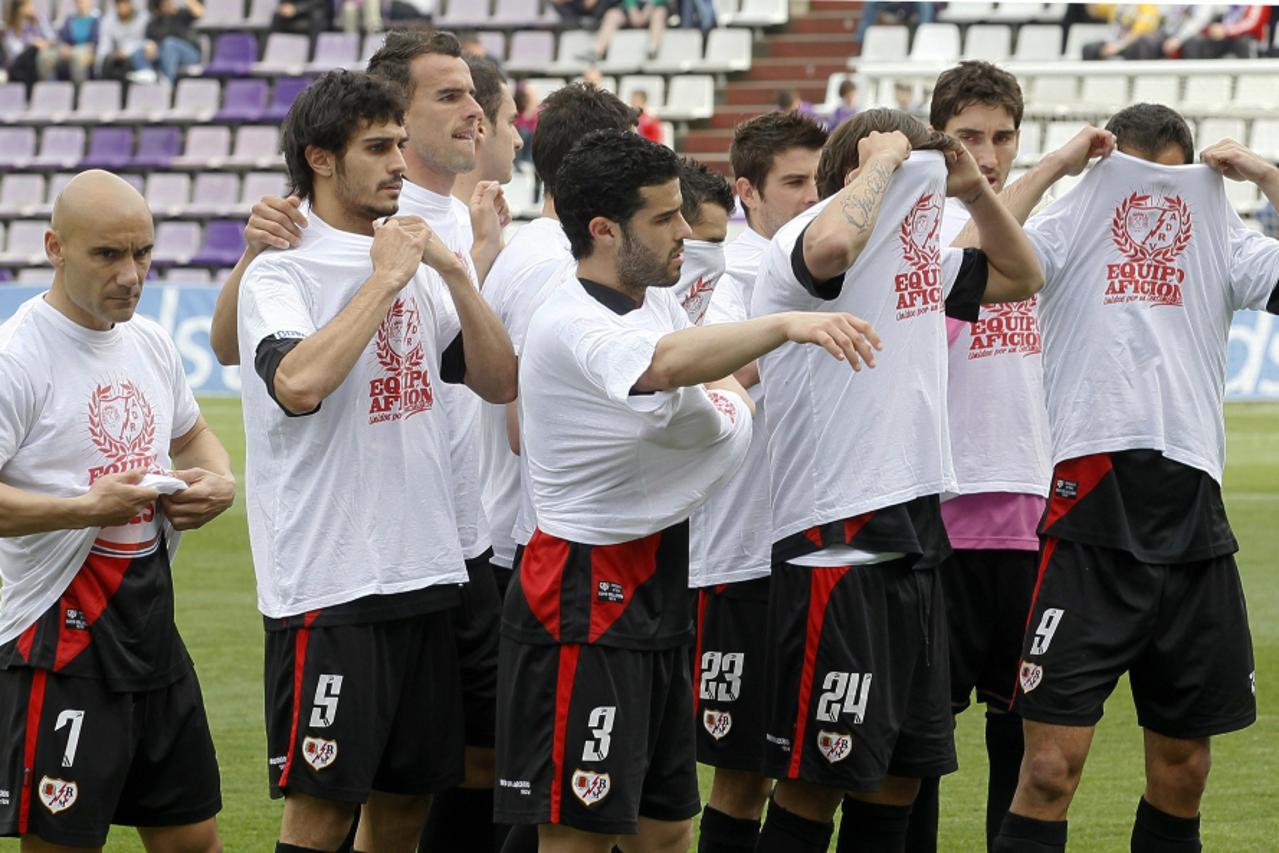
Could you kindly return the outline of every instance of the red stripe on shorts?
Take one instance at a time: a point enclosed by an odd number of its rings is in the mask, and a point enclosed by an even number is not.
[[[1099,484],[1103,477],[1114,468],[1109,453],[1100,453],[1063,461],[1055,467],[1047,511],[1041,529],[1046,532],[1059,521]],[[1075,482],[1075,496],[1068,498],[1058,495],[1058,480],[1069,480]]]
[[[39,728],[45,694],[47,671],[42,669],[33,670],[29,696],[24,744],[23,777],[20,800],[18,833],[23,836],[29,832],[29,820],[31,804],[31,791],[34,780],[34,767]]]
[[[296,745],[299,726],[305,663],[309,640],[310,628],[320,611],[316,610],[305,614],[303,627],[299,628],[295,637],[293,700],[292,714],[289,741],[286,757],[277,786],[282,789],[286,786],[296,755]]]
[[[710,593],[708,589],[702,588],[697,590],[698,602],[696,629],[694,667],[692,686],[694,715],[698,713],[699,707],[702,664],[701,660],[703,643],[704,619]]]
[[[810,599],[807,617],[807,626],[794,738],[791,749],[791,762],[787,772],[788,778],[797,778],[802,758],[807,719],[818,650],[827,605],[836,585],[850,570],[849,566],[831,568],[819,567],[810,568]]]
[[[553,737],[553,772],[551,788],[549,823],[559,824],[562,796],[566,731],[570,705],[581,646],[576,644],[560,645],[560,651],[556,689],[555,719]]]
[[[1023,646],[1025,634],[1029,629],[1046,570],[1053,555],[1058,539],[1054,537],[1044,537],[1040,561],[1037,572],[1037,576],[1027,614],[1023,636]],[[1011,711],[1020,687],[1020,672],[1014,674],[1014,684],[1008,708]]]
[[[520,563],[519,581],[530,610],[557,642],[560,638],[561,596],[564,573],[570,550],[570,543],[536,529],[524,550]]]

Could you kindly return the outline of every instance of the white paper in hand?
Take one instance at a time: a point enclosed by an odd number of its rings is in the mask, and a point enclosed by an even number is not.
[[[153,473],[147,473],[138,484],[139,487],[153,489],[163,494],[170,495],[185,490],[188,485],[185,481],[171,476]]]

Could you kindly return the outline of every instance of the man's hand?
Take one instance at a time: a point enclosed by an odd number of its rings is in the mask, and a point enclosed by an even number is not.
[[[1122,42],[1107,42],[1100,47],[1099,52],[1100,57],[1104,59],[1114,57],[1122,50],[1123,46]]]
[[[247,252],[255,256],[267,248],[285,249],[294,248],[301,244],[302,230],[308,226],[306,218],[300,211],[301,197],[295,196],[284,198],[273,196],[264,196],[252,207],[250,217],[244,231]]]
[[[127,523],[160,497],[156,490],[137,486],[147,472],[141,468],[122,473],[106,475],[94,481],[86,494],[74,499],[79,505],[79,513],[84,527],[112,527]]]
[[[911,149],[909,141],[905,134],[899,131],[887,133],[873,131],[858,141],[858,156],[859,168],[874,159],[879,159],[895,171],[910,155]],[[852,179],[852,172],[845,179],[845,187]]]
[[[965,146],[959,145],[944,152],[948,172],[946,191],[947,197],[956,197],[966,204],[970,205],[976,202],[990,183],[982,173],[975,159]]]
[[[187,470],[175,471],[173,475],[189,484],[187,489],[160,498],[160,508],[177,530],[186,530],[199,528],[230,507],[234,501],[236,490],[234,481],[199,467]]]
[[[510,222],[510,215],[500,184],[496,181],[479,181],[468,204],[475,242],[495,246],[500,245],[502,228]]]
[[[404,287],[417,272],[429,239],[435,237],[423,219],[415,216],[396,216],[374,224],[374,238],[370,253],[373,262],[374,276],[379,277],[389,286],[397,291]]]
[[[1117,142],[1113,133],[1093,126],[1089,126],[1082,129],[1062,147],[1046,155],[1044,159],[1054,162],[1060,177],[1080,175],[1092,160],[1109,155],[1114,152]]]
[[[1181,48],[1182,44],[1181,40],[1175,37],[1168,37],[1163,41],[1162,48],[1163,55],[1167,58],[1172,58],[1177,56]]]
[[[1279,173],[1279,169],[1238,142],[1231,139],[1224,139],[1206,148],[1201,154],[1202,161],[1225,177],[1235,181],[1248,181],[1260,186],[1264,182],[1274,180]]]
[[[784,331],[788,341],[821,346],[838,360],[847,360],[854,371],[860,371],[862,360],[870,367],[875,367],[874,352],[883,348],[881,340],[871,324],[866,321],[847,313],[787,312],[784,316]]]
[[[469,270],[462,257],[449,248],[433,230],[426,226],[426,237],[420,258],[420,262],[440,273],[447,285],[451,276],[463,275],[469,284],[474,285],[470,278]]]

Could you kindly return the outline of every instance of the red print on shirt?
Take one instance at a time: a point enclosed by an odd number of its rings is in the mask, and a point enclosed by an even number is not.
[[[939,239],[942,211],[942,198],[934,192],[921,196],[902,221],[899,232],[904,270],[895,276],[895,291],[897,296],[896,319],[901,320],[912,318],[933,311],[939,311],[943,308]]]
[[[1106,263],[1107,286],[1104,297],[1104,304],[1141,302],[1151,306],[1169,306],[1184,307],[1182,285],[1186,275],[1176,264],[1176,260],[1189,245],[1192,231],[1192,215],[1189,207],[1180,196],[1156,196],[1132,192],[1116,209],[1111,225],[1111,236],[1116,247],[1125,259],[1122,263]]]

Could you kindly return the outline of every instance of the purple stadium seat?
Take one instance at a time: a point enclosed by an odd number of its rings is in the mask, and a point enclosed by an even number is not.
[[[237,209],[240,192],[240,179],[237,174],[218,172],[203,172],[196,175],[187,209],[190,214],[211,216],[226,215]]]
[[[437,15],[434,21],[434,25],[439,28],[448,30],[471,29],[490,25],[490,16],[491,0],[450,0],[442,15]]]
[[[243,32],[228,32],[220,35],[215,44],[212,57],[204,73],[213,76],[238,76],[249,73],[257,59],[258,43],[255,34]]]
[[[146,200],[154,215],[162,217],[170,217],[181,215],[187,208],[191,191],[191,177],[183,173],[160,172],[148,176],[144,193]]]
[[[245,248],[245,242],[243,234],[243,224],[237,220],[213,220],[206,225],[203,246],[190,261],[193,266],[232,267],[237,263]]]
[[[231,165],[245,167],[264,169],[280,163],[279,144],[279,131],[277,126],[245,126],[238,130],[234,149],[228,161]]]
[[[250,10],[248,20],[249,26],[265,28],[270,26],[275,11],[278,5],[278,0],[250,0]]]
[[[0,214],[29,217],[37,215],[40,211],[40,202],[45,196],[45,178],[40,174],[10,174],[3,178],[3,183],[0,187]]]
[[[559,16],[552,12],[548,6],[543,12],[540,0],[497,0],[492,19],[492,24],[507,28],[516,29],[539,26],[554,26],[559,22]]]
[[[180,153],[182,144],[181,129],[176,127],[160,126],[144,127],[140,131],[137,150],[132,162],[134,166],[149,169],[167,169]]]
[[[367,65],[372,56],[384,45],[386,33],[369,33],[365,35],[363,42],[359,60],[354,66],[351,66],[353,70],[363,70]]]
[[[552,32],[527,31],[514,32],[511,39],[509,56],[506,65],[510,71],[540,72],[554,63],[555,37]]]
[[[49,180],[44,202],[38,207],[41,215],[47,217],[51,216],[53,206],[62,190],[75,176],[72,172],[60,172],[54,174]]]
[[[176,119],[199,121],[208,121],[215,115],[221,105],[221,83],[215,79],[183,78],[178,83],[170,115]]]
[[[243,0],[208,0],[205,4],[205,13],[196,24],[196,29],[227,29],[247,24],[245,17]]]
[[[219,168],[229,155],[231,146],[231,129],[224,126],[208,126],[206,127],[193,127],[188,130],[184,152],[172,165],[177,168]]]
[[[26,95],[25,86],[20,83],[6,83],[0,85],[0,123],[8,123],[22,116],[26,109]]]
[[[354,33],[336,32],[325,32],[318,35],[312,60],[307,66],[307,71],[319,73],[334,69],[354,66],[358,59],[359,43],[358,35]]]
[[[85,130],[81,127],[47,127],[42,132],[40,150],[34,162],[38,166],[69,168],[75,167],[81,160],[84,154],[85,138]]]
[[[11,168],[23,168],[31,162],[35,156],[36,148],[36,129],[28,127],[19,128],[0,128],[0,169]]]
[[[25,114],[25,120],[37,122],[59,122],[64,120],[72,113],[74,96],[74,86],[71,82],[61,81],[41,81],[34,84],[30,101]]]
[[[296,97],[312,82],[310,78],[300,77],[284,77],[276,79],[270,102],[266,109],[263,118],[270,121],[278,121],[284,118]]]
[[[128,164],[132,158],[133,148],[133,129],[129,127],[95,127],[90,138],[88,151],[80,164],[80,168],[93,168],[120,169]]]
[[[82,84],[79,91],[79,102],[73,116],[74,120],[84,122],[112,121],[122,109],[123,101],[123,86],[118,80],[89,80]]]
[[[481,46],[486,54],[501,61],[505,61],[507,40],[505,32],[495,31],[485,31],[477,34]]]
[[[268,81],[263,79],[246,79],[232,79],[227,82],[223,106],[216,116],[217,121],[246,122],[260,121],[267,106],[268,92]]]
[[[44,232],[47,227],[47,222],[36,220],[19,220],[11,223],[5,252],[0,254],[0,262],[13,266],[37,266],[46,264],[47,260],[44,249]]]
[[[300,74],[306,67],[310,50],[310,38],[304,35],[273,32],[268,37],[262,60],[254,64],[252,73],[269,75],[280,74]]]
[[[243,211],[247,215],[251,207],[263,197],[269,195],[282,197],[287,191],[287,182],[283,173],[277,172],[252,172],[245,176],[239,200],[238,209]]]
[[[165,78],[153,83],[133,83],[129,86],[125,107],[119,116],[121,120],[140,123],[159,120],[169,109],[172,96],[172,86]]]
[[[155,247],[153,253],[153,263],[157,265],[186,265],[199,249],[202,237],[200,223],[179,221],[162,221],[157,225]]]

